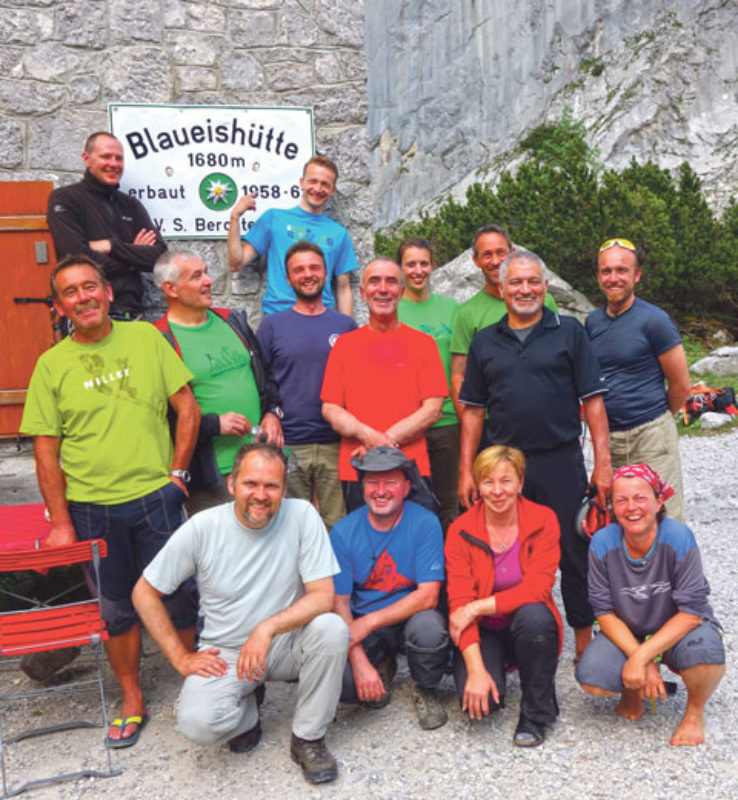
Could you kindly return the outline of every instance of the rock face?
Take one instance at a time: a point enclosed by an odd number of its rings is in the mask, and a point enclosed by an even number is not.
[[[628,0],[549,0],[545,2],[398,2],[394,0],[375,0],[365,5],[369,106],[369,134],[372,144],[373,185],[378,201],[377,227],[383,227],[412,216],[444,192],[456,189],[460,194],[471,180],[494,180],[520,135],[545,121],[556,121],[565,107],[586,124],[589,142],[600,149],[600,160],[609,167],[623,168],[633,157],[671,169],[688,159],[718,204],[723,204],[738,187],[738,95],[735,82],[738,63],[738,4],[729,0],[653,0],[647,3]]]
[[[52,179],[61,185],[79,179],[81,145],[89,132],[107,127],[109,102],[314,106],[317,150],[337,160],[342,176],[330,213],[348,226],[362,264],[372,255],[372,230],[412,216],[451,189],[460,192],[473,179],[494,179],[516,141],[533,126],[555,119],[569,106],[575,119],[583,119],[604,163],[620,168],[633,157],[671,168],[687,158],[720,204],[735,189],[738,172],[738,110],[736,80],[738,61],[738,4],[733,0],[522,0],[513,3],[500,0],[234,0],[230,2],[115,0],[0,0],[0,179]],[[202,253],[216,279],[219,303],[244,305],[256,320],[264,273],[254,265],[233,281],[228,275],[225,242],[179,242]],[[443,269],[436,280],[462,299],[482,284],[475,273]],[[564,299],[554,283],[554,293],[567,309],[576,300]]]

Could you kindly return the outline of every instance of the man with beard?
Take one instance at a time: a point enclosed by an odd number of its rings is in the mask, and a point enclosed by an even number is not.
[[[240,236],[241,217],[247,211],[256,210],[256,198],[249,194],[241,198],[231,210],[228,238],[228,253],[230,270],[236,272],[253,259],[267,253],[267,284],[262,300],[262,311],[266,315],[290,308],[296,299],[287,279],[284,264],[287,249],[296,241],[309,241],[321,247],[324,254],[328,279],[323,289],[323,301],[328,308],[336,307],[340,312],[352,315],[352,296],[349,273],[358,267],[351,239],[345,227],[328,216],[326,209],[328,202],[335,193],[338,170],[334,162],[322,156],[313,156],[305,165],[300,183],[301,199],[297,206],[287,209],[269,209],[258,217],[242,240]],[[335,280],[335,298],[330,284]]]
[[[133,601],[146,627],[171,663],[185,679],[176,708],[178,731],[199,745],[227,742],[232,753],[245,753],[255,748],[261,737],[259,706],[265,680],[297,681],[297,705],[292,725],[291,758],[302,767],[304,777],[311,783],[329,782],[337,777],[337,765],[323,739],[337,709],[348,643],[347,625],[332,611],[334,600],[333,576],[339,568],[324,526],[311,504],[299,499],[283,499],[286,483],[286,460],[283,452],[268,442],[244,445],[237,454],[227,483],[235,501],[205,510],[182,525],[146,570],[134,589]],[[196,574],[203,624],[197,653],[188,653],[180,644],[162,607],[161,596]]]
[[[352,318],[326,307],[323,301],[323,290],[327,277],[323,250],[312,242],[300,241],[290,247],[285,258],[287,280],[297,298],[292,308],[264,317],[257,333],[263,361],[273,374],[279,389],[284,416],[282,426],[285,442],[291,452],[293,463],[287,478],[288,496],[309,500],[317,499],[319,512],[328,530],[346,514],[338,471],[339,437],[322,416],[320,392],[326,362],[331,349],[340,335],[357,327]]]
[[[193,252],[179,251],[166,253],[156,264],[153,278],[167,300],[167,314],[154,323],[194,375],[191,385],[202,412],[198,442],[190,465],[191,493],[186,505],[190,513],[230,500],[226,483],[235,455],[241,444],[252,441],[259,425],[268,440],[282,447],[281,410],[276,386],[269,370],[262,363],[255,334],[248,324],[244,312],[221,308],[212,308],[212,280],[202,259]]]
[[[140,272],[151,272],[157,259],[166,249],[166,245],[140,201],[118,190],[124,164],[123,148],[118,139],[106,132],[95,132],[87,138],[82,156],[86,169],[83,179],[77,183],[55,189],[49,196],[47,218],[58,260],[72,254],[82,254],[92,258],[103,267],[105,275],[112,288],[113,297],[109,314],[112,319],[128,320],[140,318],[142,310],[143,287]]]
[[[576,658],[580,658],[590,639],[594,614],[587,598],[587,542],[575,533],[575,515],[588,485],[579,438],[581,433],[580,400],[591,431],[594,451],[594,468],[591,478],[601,504],[605,504],[611,474],[607,418],[604,405],[605,381],[583,326],[575,318],[554,314],[543,305],[548,285],[548,270],[539,255],[518,249],[501,264],[500,280],[507,313],[499,322],[479,332],[472,341],[459,400],[467,406],[462,418],[459,500],[466,507],[472,506],[477,494],[471,467],[485,426],[489,443],[513,446],[523,451],[527,460],[523,494],[532,501],[548,506],[556,512],[561,530],[561,587],[568,622],[575,631]]]

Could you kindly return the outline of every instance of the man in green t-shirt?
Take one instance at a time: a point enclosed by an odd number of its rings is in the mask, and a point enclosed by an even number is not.
[[[416,237],[408,237],[399,246],[396,259],[402,270],[405,280],[403,293],[398,306],[398,317],[401,322],[432,336],[436,342],[450,388],[451,364],[450,344],[453,321],[460,304],[453,298],[430,292],[430,275],[435,266],[431,245],[427,240]],[[440,504],[439,516],[444,534],[459,512],[457,493],[459,474],[460,425],[451,398],[446,398],[443,403],[441,419],[425,432],[430,462],[432,488]]]
[[[188,466],[196,439],[200,412],[189,385],[191,374],[150,324],[141,322],[112,322],[108,313],[113,294],[100,266],[85,255],[64,258],[53,270],[51,285],[56,310],[74,325],[73,333],[40,356],[30,381],[21,426],[22,433],[34,436],[34,452],[38,482],[52,523],[47,546],[67,545],[78,539],[106,538],[109,556],[102,561],[100,590],[104,617],[110,637],[105,646],[122,691],[122,714],[112,722],[106,738],[109,747],[125,747],[135,744],[148,718],[139,681],[140,630],[130,595],[142,568],[149,563],[184,519],[182,505],[187,492]],[[168,610],[185,646],[193,650],[197,608],[195,584],[190,581],[166,599]],[[168,405],[177,413],[178,423],[173,444],[166,421]]]
[[[283,447],[284,443],[280,420],[282,416],[277,389],[270,370],[261,359],[257,340],[243,313],[228,309],[212,309],[212,280],[202,259],[192,251],[166,252],[155,265],[154,279],[167,301],[167,314],[155,323],[193,374],[191,386],[202,413],[198,442],[190,467],[192,480],[187,509],[191,513],[231,500],[226,484],[236,453],[241,445],[259,438]]]
[[[451,393],[458,416],[464,411],[459,405],[459,394],[463,380],[470,344],[476,334],[481,330],[499,321],[507,312],[499,277],[501,264],[515,248],[506,230],[498,225],[486,225],[476,230],[472,242],[472,261],[482,271],[485,281],[484,287],[460,307],[454,321],[450,347],[452,355],[451,376]],[[556,314],[558,310],[556,302],[548,292],[543,304]]]

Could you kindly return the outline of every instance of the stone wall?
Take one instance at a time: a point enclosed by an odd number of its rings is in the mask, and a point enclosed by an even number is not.
[[[87,133],[108,127],[108,102],[314,106],[317,150],[336,160],[341,172],[338,192],[330,212],[348,227],[361,259],[370,252],[373,215],[369,184],[363,12],[363,0],[210,0],[204,2],[177,0],[0,0],[0,180],[51,179],[60,185],[79,180],[82,167],[80,155]],[[233,280],[228,277],[225,241],[176,243],[202,252],[215,278],[220,303],[244,302],[255,319],[263,273],[253,266]]]
[[[378,204],[377,226],[383,227],[412,217],[446,191],[460,195],[471,180],[494,180],[502,167],[509,165],[515,143],[535,125],[558,119],[566,106],[586,125],[589,142],[600,149],[600,160],[609,167],[624,168],[632,157],[671,169],[688,159],[718,206],[738,191],[738,3],[733,0],[530,0],[521,3],[508,0],[374,0],[365,4],[366,49],[368,62],[369,129],[372,151],[373,185]]]

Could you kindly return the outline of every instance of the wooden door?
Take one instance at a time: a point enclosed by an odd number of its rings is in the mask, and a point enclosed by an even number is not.
[[[51,181],[18,181],[14,182],[0,182],[0,270],[2,274],[2,291],[0,295],[0,403],[0,437],[11,437],[17,435],[21,419],[27,386],[38,356],[54,343],[55,337],[49,305],[51,267],[55,261],[53,244],[46,222],[47,199],[53,187]]]

